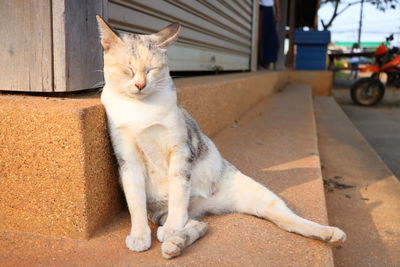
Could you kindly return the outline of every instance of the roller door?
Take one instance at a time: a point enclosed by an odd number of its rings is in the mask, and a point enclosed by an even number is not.
[[[111,25],[118,30],[135,33],[153,33],[173,22],[179,21],[183,26],[179,41],[168,50],[171,71],[178,71],[249,70],[251,61],[253,22],[253,0],[247,0],[129,0],[109,0],[108,5],[108,19]]]

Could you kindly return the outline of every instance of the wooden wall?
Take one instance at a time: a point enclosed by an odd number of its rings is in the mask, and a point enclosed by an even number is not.
[[[32,91],[47,92],[52,91],[52,84],[53,80],[52,71],[52,53],[51,0],[38,0],[24,1],[18,0],[12,1],[2,0],[0,3],[0,90],[21,91]]]
[[[58,92],[73,91],[95,88],[102,84],[103,78],[103,72],[102,49],[99,41],[97,25],[95,15],[98,14],[104,16],[106,10],[107,0],[81,0],[77,1],[65,0],[52,0],[53,42],[54,66],[54,91]]]
[[[84,90],[99,86],[103,82],[102,69],[102,51],[99,42],[95,14],[105,15],[107,0],[6,0],[0,0],[0,90],[9,91],[42,92],[60,92]]]
[[[102,51],[99,40],[95,15],[99,14],[110,21],[113,26],[122,31],[141,33],[153,33],[175,21],[180,21],[183,27],[179,42],[168,50],[171,70],[180,71],[221,70],[247,70],[255,68],[257,22],[258,0],[134,0],[0,0],[0,91],[50,92],[69,92],[101,87],[103,80],[102,67]]]

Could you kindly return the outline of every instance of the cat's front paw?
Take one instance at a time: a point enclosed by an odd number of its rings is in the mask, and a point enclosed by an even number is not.
[[[171,228],[164,226],[159,226],[157,230],[157,237],[160,242],[164,242],[165,241],[170,237],[174,235],[177,231],[172,228]]]
[[[151,235],[149,234],[147,235],[142,236],[128,235],[126,238],[125,242],[128,249],[133,251],[140,252],[144,251],[149,249],[151,245]]]

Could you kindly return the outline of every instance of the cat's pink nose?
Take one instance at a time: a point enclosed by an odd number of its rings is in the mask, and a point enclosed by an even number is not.
[[[147,85],[144,83],[135,83],[135,85],[139,90],[140,91]]]

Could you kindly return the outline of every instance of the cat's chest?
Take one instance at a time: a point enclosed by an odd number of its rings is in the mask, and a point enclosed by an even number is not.
[[[110,103],[106,106],[108,118],[117,127],[128,127],[136,132],[140,132],[154,125],[163,124],[168,122],[164,120],[165,114],[169,111],[162,107],[151,106],[140,103],[133,104],[128,102],[122,101],[118,101],[120,102]]]
[[[105,88],[101,96],[101,100],[106,109],[108,120],[116,127],[128,127],[137,132],[148,128],[153,125],[162,124],[168,127],[173,127],[174,121],[174,111],[176,108],[175,97],[169,92],[164,92],[141,100],[129,98],[114,92],[110,88]]]
[[[157,201],[162,201],[168,198],[168,161],[169,153],[173,146],[168,129],[167,129],[161,125],[153,125],[153,126],[136,135],[137,144],[141,151],[143,159],[145,162],[147,175],[146,176],[146,187],[147,197],[150,202]]]
[[[167,162],[167,157],[169,153],[173,146],[173,143],[170,137],[170,132],[168,128],[161,124],[156,124],[134,134],[136,142],[138,146],[143,153],[148,167],[161,168],[165,169]]]

